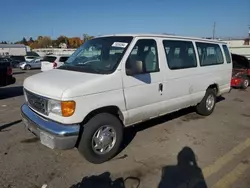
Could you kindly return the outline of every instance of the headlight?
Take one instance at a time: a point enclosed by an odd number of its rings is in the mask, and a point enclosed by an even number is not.
[[[52,113],[63,116],[64,117],[68,117],[73,115],[75,111],[75,101],[59,101],[50,99],[48,102],[48,112],[51,113]]]
[[[61,102],[56,100],[51,100],[51,98],[48,102],[48,111],[49,113],[53,113],[58,115],[62,115],[61,104]]]

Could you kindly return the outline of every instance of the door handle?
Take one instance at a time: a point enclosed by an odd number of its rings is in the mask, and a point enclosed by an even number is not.
[[[161,82],[159,85],[159,91],[162,92],[163,90],[163,84]]]

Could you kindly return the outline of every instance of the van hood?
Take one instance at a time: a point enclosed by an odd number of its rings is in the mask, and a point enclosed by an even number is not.
[[[24,88],[36,94],[50,98],[61,100],[64,91],[70,88],[88,83],[88,85],[108,75],[102,75],[98,74],[86,73],[64,70],[54,69],[55,70],[50,70],[45,72],[39,73],[35,75],[28,77],[24,82]],[[94,91],[90,91],[85,90],[82,94],[87,95],[85,94],[89,94]],[[69,97],[73,97],[75,96],[71,96]]]

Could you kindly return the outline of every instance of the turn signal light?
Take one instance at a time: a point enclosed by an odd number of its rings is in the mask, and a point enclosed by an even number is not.
[[[75,107],[76,107],[75,101],[62,101],[61,104],[62,116],[64,117],[68,117],[73,115],[75,111]]]

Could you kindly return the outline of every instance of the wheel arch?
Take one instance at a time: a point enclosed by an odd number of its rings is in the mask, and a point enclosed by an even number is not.
[[[117,117],[121,122],[124,127],[124,116],[122,112],[119,107],[118,107],[114,105],[109,105],[111,106],[106,106],[98,108],[94,110],[93,110],[86,115],[80,125],[80,135],[79,133],[78,139],[76,143],[76,147],[78,147],[80,140],[82,136],[82,134],[84,130],[84,125],[93,117],[98,114],[103,113],[109,113]]]
[[[123,114],[119,108],[120,107],[118,107],[114,105],[109,105],[111,106],[107,106],[101,107],[91,111],[91,112],[86,115],[81,124],[83,125],[87,123],[92,117],[100,113],[109,113],[115,116],[122,122],[124,122],[124,118]]]
[[[216,83],[214,83],[210,85],[209,86],[207,89],[214,89],[216,96],[218,96],[220,92],[219,89],[219,85]]]

